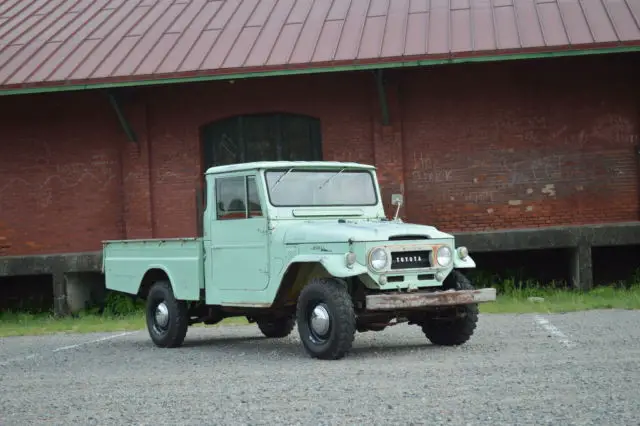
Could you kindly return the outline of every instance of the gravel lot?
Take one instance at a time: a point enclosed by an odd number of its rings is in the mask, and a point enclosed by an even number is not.
[[[152,346],[146,332],[36,337],[0,338],[0,425],[94,425],[155,424],[179,425],[262,424],[430,424],[551,424],[638,425],[640,417],[640,311],[595,311],[560,315],[482,315],[477,333],[467,345],[455,349],[431,346],[416,326],[398,325],[382,332],[357,334],[354,351],[342,361],[313,361],[303,353],[296,331],[287,339],[264,339],[256,326],[233,326],[190,329],[184,348],[163,351]]]

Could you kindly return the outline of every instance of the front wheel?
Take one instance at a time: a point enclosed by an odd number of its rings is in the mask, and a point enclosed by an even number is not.
[[[315,278],[301,291],[297,304],[297,318],[299,334],[306,352],[313,358],[336,360],[344,357],[351,349],[356,330],[356,319],[350,294],[344,284],[334,278]]]
[[[149,334],[154,344],[159,347],[166,348],[172,348],[181,346],[186,335],[189,323],[188,309],[185,302],[177,300],[174,295],[169,281],[159,281],[152,286],[147,297],[146,304],[146,321]]]
[[[422,330],[426,337],[435,345],[450,346],[462,345],[469,340],[474,333],[477,325],[479,311],[478,304],[471,304],[467,305],[454,306],[452,309],[453,313],[452,318],[434,319],[427,319],[421,323]],[[444,282],[446,288],[452,288],[456,290],[474,290],[472,283],[460,272],[454,269]]]

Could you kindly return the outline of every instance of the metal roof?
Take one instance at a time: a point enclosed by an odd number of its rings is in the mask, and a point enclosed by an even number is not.
[[[640,0],[0,0],[0,89],[18,89],[27,87],[142,82],[208,76],[248,76],[260,73],[312,72],[384,63],[406,64],[410,61],[446,62],[482,56],[606,48],[640,49]]]
[[[366,170],[374,170],[377,168],[373,165],[351,162],[321,161],[261,161],[257,162],[250,162],[225,165],[210,167],[205,174],[211,174],[235,172],[240,172],[249,170],[286,169],[293,168],[302,169],[306,168],[315,169],[339,169],[344,168]]]

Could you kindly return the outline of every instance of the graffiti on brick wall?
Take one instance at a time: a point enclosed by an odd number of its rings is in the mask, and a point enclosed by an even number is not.
[[[453,181],[454,177],[454,170],[438,163],[434,158],[427,156],[421,152],[415,152],[413,155],[413,163],[411,166],[411,174],[414,182],[421,184],[440,183],[445,183]]]
[[[12,202],[11,198],[12,194],[20,194],[21,199],[30,198],[36,203],[34,207],[47,208],[55,201],[55,196],[57,192],[73,189],[85,184],[89,184],[93,192],[104,192],[110,188],[114,180],[119,179],[120,173],[119,162],[104,153],[98,152],[91,156],[88,161],[80,162],[57,160],[50,145],[46,142],[38,141],[22,141],[18,144],[22,149],[0,154],[0,157],[12,158],[12,162],[0,168],[0,212],[7,207],[7,204]],[[34,156],[34,151],[42,154]]]

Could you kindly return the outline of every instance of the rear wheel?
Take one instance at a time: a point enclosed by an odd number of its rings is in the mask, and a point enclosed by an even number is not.
[[[478,304],[471,304],[452,307],[450,318],[427,319],[420,324],[424,334],[433,344],[447,346],[451,346],[460,345],[468,341],[474,333],[478,320]],[[474,290],[472,283],[460,272],[454,269],[444,282],[446,289],[452,288],[456,290]]]
[[[159,347],[166,348],[172,348],[181,346],[187,333],[189,317],[187,304],[183,301],[176,300],[169,281],[157,281],[151,288],[148,294],[146,302],[146,321],[149,334],[154,344]]]
[[[272,338],[283,338],[289,335],[293,329],[295,324],[295,319],[292,317],[286,317],[282,318],[279,318],[264,320],[257,321],[257,324],[262,333],[267,337]]]
[[[351,349],[356,329],[356,319],[350,294],[343,283],[333,278],[315,278],[303,289],[297,301],[297,315],[298,329],[305,351],[313,358],[333,360],[343,358]]]

